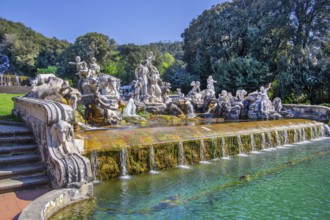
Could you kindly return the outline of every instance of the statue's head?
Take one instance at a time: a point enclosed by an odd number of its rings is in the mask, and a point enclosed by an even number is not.
[[[222,90],[221,93],[222,96],[226,96],[227,95],[227,91],[226,90]]]
[[[80,62],[81,60],[80,56],[76,56],[75,60],[77,61],[75,62]]]
[[[92,57],[91,60],[92,63],[96,63],[96,58],[94,57]]]
[[[264,91],[265,90],[263,86],[261,86],[260,89],[260,91]]]

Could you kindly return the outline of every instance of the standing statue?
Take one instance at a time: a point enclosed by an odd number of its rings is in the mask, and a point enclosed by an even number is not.
[[[3,85],[4,84],[3,77],[3,73],[0,72],[0,85]]]
[[[96,75],[100,73],[100,66],[96,63],[96,59],[97,58],[93,57],[92,56],[91,61],[89,65],[89,73],[90,71],[89,75],[94,78]]]
[[[147,76],[149,71],[147,65],[146,67],[146,62],[142,62],[135,70],[135,74],[136,80],[140,83],[142,88],[141,89],[141,97],[142,99],[146,99],[149,95],[148,94],[148,78]],[[140,101],[139,99],[138,101]]]
[[[150,86],[150,92],[151,102],[161,102],[161,90],[158,83],[159,83],[160,79],[157,73],[153,72],[150,72],[147,76],[149,80]]]
[[[15,84],[16,86],[20,86],[20,79],[18,75],[15,75]]]
[[[207,80],[207,89],[211,90],[215,92],[214,83],[217,83],[217,81],[213,80],[212,76],[210,75]]]
[[[266,111],[275,110],[272,108],[272,104],[269,98],[267,93],[271,86],[271,83],[269,83],[267,88],[264,88],[262,85],[260,88],[260,92],[259,90],[258,94],[260,97],[260,101],[261,111]]]

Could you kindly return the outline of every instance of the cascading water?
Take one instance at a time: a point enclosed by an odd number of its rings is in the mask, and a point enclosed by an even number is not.
[[[312,141],[314,139],[316,139],[316,127],[310,127],[311,133],[311,137]]]
[[[267,148],[263,150],[269,151],[276,150],[276,148],[274,148],[271,134],[270,132],[267,132],[268,148]]]
[[[330,127],[328,125],[324,124],[325,125],[321,127],[321,133],[322,137],[326,136],[330,136]]]
[[[258,154],[261,152],[257,151],[256,146],[254,139],[254,136],[251,132],[250,136],[251,146],[251,153]]]
[[[280,146],[281,144],[281,142],[278,131],[276,129],[275,134],[275,136],[276,146]]]
[[[179,165],[177,167],[179,168],[188,169],[190,168],[187,164],[186,166],[185,155],[183,144],[183,142],[181,141],[179,142],[178,151],[178,161]]]
[[[150,146],[150,173],[153,174],[159,174],[158,170],[157,172],[156,169],[155,156],[154,147],[152,146]]]
[[[242,144],[240,135],[237,135],[237,141],[239,149],[239,154],[236,156],[248,156],[247,153],[246,155],[243,147],[243,144]]]
[[[266,147],[266,140],[265,133],[262,133],[261,136],[262,136],[261,145],[261,149],[265,149]]]
[[[212,153],[212,160],[219,160],[217,153],[217,142],[215,138],[213,138],[211,139],[212,143],[213,150]]]
[[[222,151],[222,159],[227,159],[227,160],[231,158],[228,156],[227,157],[225,146],[226,148],[226,144],[225,139],[226,138],[222,137],[221,145]]]
[[[294,143],[298,143],[299,142],[299,138],[298,131],[297,129],[294,129]]]
[[[93,151],[93,153],[92,151],[90,157],[92,172],[94,181],[93,179],[93,183],[97,183],[101,182],[97,179],[97,175],[96,175],[98,171],[98,163],[97,165],[98,157],[97,152]]]
[[[300,128],[299,131],[299,144],[302,144],[306,142],[306,133],[304,128]]]
[[[205,146],[204,139],[201,139],[200,142],[200,163],[203,164],[210,164],[210,162],[205,160]]]
[[[286,130],[283,131],[284,145],[288,145],[289,144],[288,135],[288,131]]]
[[[121,170],[121,174],[120,178],[123,179],[130,179],[130,176],[128,175],[127,168],[127,157],[128,159],[126,148],[122,148],[120,155]]]

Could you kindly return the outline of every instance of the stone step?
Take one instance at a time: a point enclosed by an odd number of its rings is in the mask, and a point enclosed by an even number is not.
[[[37,151],[37,145],[35,144],[24,144],[20,145],[0,145],[0,155],[12,155],[21,154],[29,152],[33,152]]]
[[[29,128],[22,126],[4,125],[0,124],[0,137],[17,136],[28,135],[33,136],[33,133]]]
[[[38,176],[26,176],[14,178],[11,178],[0,180],[0,193],[12,192],[23,189],[31,188],[35,188],[39,186],[43,186],[44,185],[49,184],[49,178],[45,175],[42,175]]]
[[[2,166],[10,164],[21,164],[32,163],[36,162],[40,160],[40,155],[35,153],[31,153],[27,154],[17,155],[5,156],[1,156],[0,159],[0,166]]]
[[[22,144],[33,143],[35,140],[34,136],[8,136],[4,137],[0,137],[0,145],[17,144]]]
[[[46,168],[43,164],[39,163],[34,163],[36,164],[30,164],[18,165],[14,166],[0,167],[0,180],[3,179],[10,177],[21,175],[33,174],[35,173],[46,172]]]

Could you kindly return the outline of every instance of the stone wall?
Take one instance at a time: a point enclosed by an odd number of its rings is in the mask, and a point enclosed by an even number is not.
[[[15,94],[26,94],[31,91],[32,87],[28,86],[1,86],[0,84],[0,93]]]
[[[283,104],[283,110],[286,111],[290,111],[294,113],[294,117],[297,118],[304,118],[313,120],[324,121],[329,121],[330,119],[330,109],[329,107],[313,105],[287,104]]]

